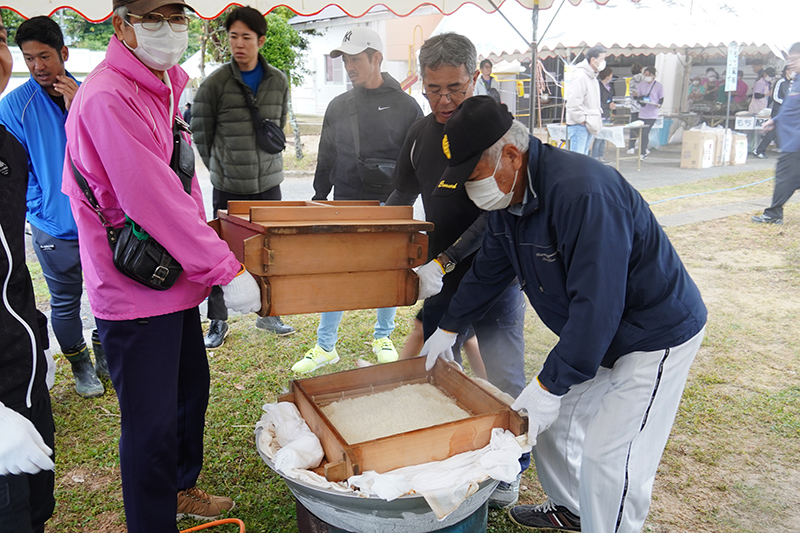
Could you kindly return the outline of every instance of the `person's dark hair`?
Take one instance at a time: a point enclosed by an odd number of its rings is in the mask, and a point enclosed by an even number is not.
[[[604,68],[606,69],[601,70],[598,74],[598,79],[602,80],[603,79],[612,74],[613,74],[613,70],[609,67]]]
[[[654,66],[646,66],[644,70],[645,73],[649,73],[653,75],[654,76],[657,74],[656,69]]]
[[[64,45],[64,39],[63,34],[58,24],[47,16],[37,16],[29,19],[20,24],[15,36],[15,43],[21,48],[22,44],[29,41],[37,41],[50,47],[60,52]]]
[[[486,65],[490,66],[491,67],[493,66],[492,62],[488,59],[485,59],[480,62],[479,66],[481,69]]]
[[[714,67],[709,67],[706,69],[706,73],[712,72],[716,74],[718,74],[717,73]]]
[[[606,48],[601,45],[596,45],[589,49],[586,53],[586,59],[588,60],[592,59],[597,58],[602,54],[606,53]]]
[[[790,48],[788,53],[791,54],[800,54],[800,42],[798,42],[793,44]]]
[[[775,75],[775,69],[772,67],[768,67],[764,69],[762,73],[762,78],[763,76],[774,77]]]
[[[257,10],[249,6],[236,8],[228,14],[224,24],[226,31],[229,32],[231,27],[235,22],[240,21],[246,25],[251,30],[256,33],[259,38],[266,35],[267,27],[267,23],[265,17]]]
[[[473,74],[477,58],[477,54],[474,44],[465,36],[451,32],[447,32],[429,38],[422,46],[419,53],[419,64],[420,74],[424,76],[427,68],[434,70],[443,65],[458,67],[463,66],[468,76]]]
[[[631,72],[634,76],[642,72],[643,68],[642,64],[638,62],[636,62],[632,64],[631,68]]]
[[[739,78],[743,78],[744,74],[743,71],[739,70],[738,72],[737,70],[737,77]]]
[[[789,68],[788,66],[784,66],[782,70],[782,77],[787,78],[789,73]]]

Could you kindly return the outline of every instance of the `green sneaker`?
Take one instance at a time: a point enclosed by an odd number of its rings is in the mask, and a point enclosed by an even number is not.
[[[392,342],[387,336],[383,338],[375,339],[372,346],[373,353],[376,355],[379,363],[387,363],[397,361],[399,356]]]
[[[317,369],[328,364],[334,364],[340,360],[335,348],[329,352],[322,349],[319,345],[315,345],[312,349],[308,350],[303,358],[292,366],[292,370],[297,373],[307,373]]]

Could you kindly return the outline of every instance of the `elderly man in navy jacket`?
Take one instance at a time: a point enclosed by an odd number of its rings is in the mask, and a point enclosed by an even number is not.
[[[529,413],[529,436],[540,481],[549,499],[539,506],[516,506],[509,514],[514,522],[526,526],[589,532],[639,532],[647,516],[655,474],[675,417],[690,366],[702,341],[707,312],[698,289],[642,197],[613,169],[584,156],[542,144],[490,97],[475,97],[464,102],[446,124],[443,149],[450,163],[434,194],[447,195],[462,187],[479,208],[491,211],[483,245],[439,325],[422,350],[430,367],[438,357],[451,358],[450,348],[456,336],[480,316],[516,276],[539,317],[559,338],[538,375],[521,393],[512,407]]]

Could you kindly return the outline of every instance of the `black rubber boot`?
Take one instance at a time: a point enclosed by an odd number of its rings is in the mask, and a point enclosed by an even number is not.
[[[83,341],[71,350],[66,350],[64,354],[67,360],[70,362],[77,392],[79,396],[86,398],[101,396],[104,392],[104,386],[97,376],[90,357],[88,348]]]
[[[95,329],[92,333],[92,350],[94,354],[95,362],[94,366],[96,374],[99,378],[110,379],[110,374],[104,350],[101,344],[98,331]]]

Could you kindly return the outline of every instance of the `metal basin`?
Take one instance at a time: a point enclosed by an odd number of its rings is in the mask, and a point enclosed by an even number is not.
[[[406,495],[390,502],[376,496],[364,497],[351,493],[343,493],[320,488],[285,476],[276,470],[271,460],[256,447],[261,457],[270,468],[283,478],[293,494],[301,504],[319,519],[337,528],[362,533],[419,533],[436,531],[457,524],[477,511],[489,498],[500,481],[489,478],[481,483],[477,492],[468,498],[453,512],[443,520],[439,521],[424,498],[419,495]],[[260,427],[255,434],[257,443],[260,431]]]

